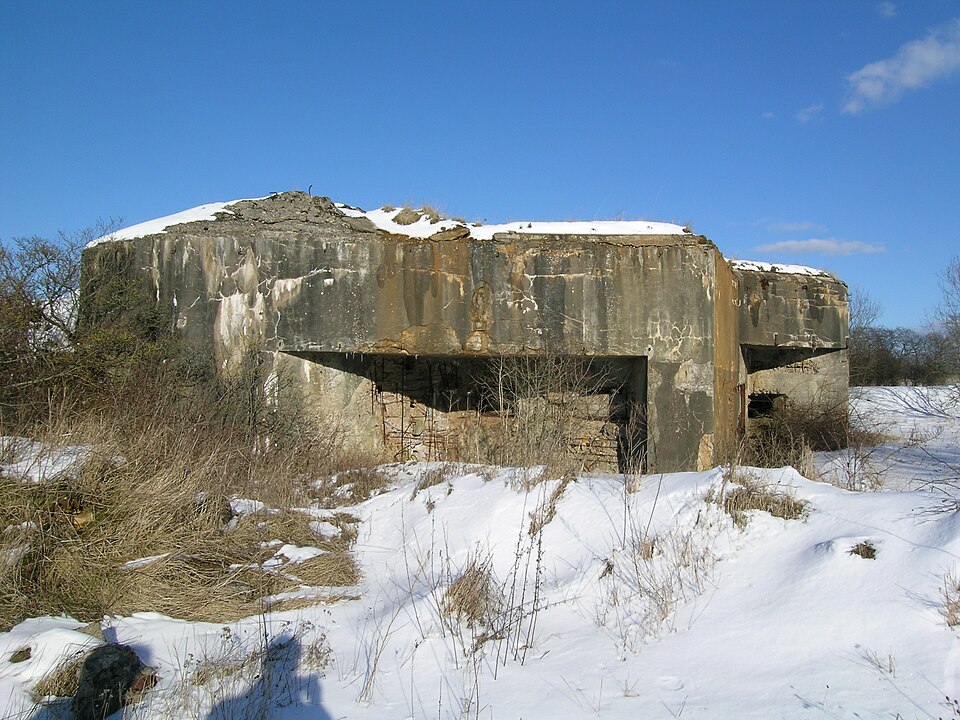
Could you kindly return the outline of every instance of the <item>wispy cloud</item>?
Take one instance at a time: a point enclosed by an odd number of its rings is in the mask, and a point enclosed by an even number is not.
[[[767,120],[771,120],[775,118],[775,114],[771,111],[767,111],[762,114],[762,119]]]
[[[823,104],[815,104],[798,111],[795,116],[796,120],[801,123],[807,123],[823,110]]]
[[[820,239],[816,238],[802,240],[791,240],[761,245],[755,248],[756,252],[768,253],[819,254],[833,256],[844,256],[885,252],[885,248],[880,245],[873,245],[858,241],[846,241],[835,238]]]
[[[895,3],[886,0],[880,3],[876,6],[876,10],[881,17],[885,19],[892,19],[898,15],[898,9]]]
[[[855,114],[870,108],[896,102],[907,91],[924,87],[960,69],[960,18],[955,18],[932,30],[925,37],[905,43],[892,57],[869,64],[847,76],[848,97],[843,106],[843,112]]]
[[[761,227],[768,232],[777,233],[795,233],[816,232],[821,233],[827,230],[826,226],[810,221],[782,221],[763,218],[752,222],[751,225],[757,227]]]

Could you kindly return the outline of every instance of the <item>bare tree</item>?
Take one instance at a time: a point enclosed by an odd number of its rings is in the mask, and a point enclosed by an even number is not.
[[[943,295],[940,305],[937,310],[936,316],[944,334],[953,345],[955,356],[954,372],[958,369],[957,365],[960,364],[960,256],[955,256],[951,260],[941,277],[941,287]]]
[[[891,328],[877,324],[882,307],[860,288],[851,288],[849,295],[850,308],[849,347],[850,380],[852,385],[930,385],[941,384],[957,375],[960,343],[960,266],[955,259],[942,280],[945,301],[937,312],[938,326],[922,330],[901,327]]]
[[[882,313],[882,306],[861,287],[854,286],[849,289],[848,295],[849,309],[849,332],[852,337],[862,333],[866,330],[875,327]]]
[[[4,354],[30,352],[72,345],[75,339],[76,312],[80,280],[80,260],[83,249],[91,240],[113,231],[120,222],[110,219],[73,234],[61,233],[55,242],[36,236],[15,239],[9,244],[0,243],[0,325],[3,339],[0,345]]]
[[[848,357],[851,382],[855,385],[870,384],[871,378],[875,375],[874,368],[877,356],[872,350],[876,324],[882,312],[882,306],[861,287],[851,287],[848,294],[849,308],[848,347]]]
[[[52,241],[36,236],[15,239],[8,243],[0,242],[0,407],[13,406],[23,400],[25,388],[64,374],[59,360],[69,355],[61,351],[75,349],[77,344],[76,323],[80,278],[81,254],[88,241],[114,230],[119,221],[110,220],[73,234],[61,233],[57,240]]]

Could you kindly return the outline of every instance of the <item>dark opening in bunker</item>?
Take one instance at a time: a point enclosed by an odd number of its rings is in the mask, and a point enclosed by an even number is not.
[[[748,411],[748,418],[755,419],[770,417],[782,410],[787,400],[786,395],[774,393],[756,393],[749,396]]]
[[[505,440],[505,431],[514,431],[525,423],[550,421],[562,434],[567,448],[584,469],[642,473],[645,465],[647,435],[646,416],[646,357],[584,357],[548,355],[459,356],[423,356],[319,352],[302,352],[297,355],[332,369],[363,377],[371,381],[371,410],[379,425],[380,441],[397,459],[437,460],[446,459],[487,462],[497,459],[496,446]]]

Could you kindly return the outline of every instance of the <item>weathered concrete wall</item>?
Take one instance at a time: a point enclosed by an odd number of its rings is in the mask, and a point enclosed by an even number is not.
[[[716,329],[715,378],[716,429],[714,439],[714,456],[710,458],[711,464],[726,461],[731,457],[738,444],[741,407],[741,394],[739,388],[741,380],[741,353],[739,341],[739,311],[737,279],[725,259],[717,252],[715,256],[716,293],[714,308]],[[699,466],[709,467],[701,461]]]
[[[512,354],[542,352],[613,356],[653,355],[665,360],[696,355],[712,331],[712,320],[689,310],[710,301],[712,244],[668,236],[644,238],[516,235],[500,235],[491,241],[464,240],[424,241],[383,234],[378,237],[345,237],[319,247],[311,239],[285,241],[285,253],[302,254],[297,277],[281,280],[285,287],[276,327],[277,347],[286,351],[346,351],[421,354]],[[293,268],[281,268],[284,277]]]

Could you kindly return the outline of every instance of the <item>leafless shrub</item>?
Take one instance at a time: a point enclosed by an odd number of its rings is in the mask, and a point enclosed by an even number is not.
[[[332,653],[325,635],[308,621],[282,625],[278,633],[271,632],[266,625],[262,626],[254,642],[225,625],[217,644],[202,649],[198,657],[188,656],[179,667],[171,669],[175,674],[171,681],[152,690],[137,705],[128,707],[124,715],[139,720],[190,717],[231,718],[274,718],[278,709],[295,704],[300,693],[325,672],[332,662]]]
[[[882,490],[885,486],[889,471],[905,453],[917,450],[925,453],[925,445],[933,439],[932,435],[913,430],[905,438],[896,433],[879,417],[861,404],[853,403],[850,414],[850,425],[847,446],[829,455],[821,464],[818,479],[828,482],[844,489],[858,492]],[[917,396],[928,397],[929,388],[915,388],[901,395],[914,411],[926,412]]]
[[[761,467],[777,467],[792,466],[808,476],[813,474],[811,452],[821,450],[834,450],[848,446],[851,435],[849,419],[846,407],[837,406],[801,405],[788,402],[784,407],[775,411],[766,417],[754,420],[750,432],[742,449],[741,461],[745,464]]]
[[[640,523],[632,516],[626,519],[626,528],[619,547],[615,548],[613,556],[607,559],[599,578],[605,589],[605,598],[598,610],[598,622],[607,627],[618,637],[623,653],[636,652],[649,638],[658,636],[665,626],[670,627],[678,604],[700,594],[709,583],[715,559],[703,529],[677,527],[659,532],[652,532],[648,523]]]
[[[870,541],[864,541],[859,543],[849,550],[849,554],[858,556],[865,559],[875,559],[877,551],[875,546]]]
[[[960,371],[960,256],[954,256],[941,276],[942,301],[937,310],[937,318],[950,342],[953,355],[951,359],[954,372]]]
[[[519,528],[512,564],[503,577],[497,577],[494,572],[492,556],[477,551],[461,566],[451,563],[449,548],[432,546],[408,562],[408,592],[415,593],[420,586],[428,589],[441,633],[453,643],[451,649],[458,658],[472,658],[474,663],[484,656],[493,667],[494,676],[510,662],[524,663],[529,650],[535,645],[539,612],[545,607],[543,588],[544,574],[542,532],[532,535],[524,528]],[[381,643],[375,638],[373,645],[378,655],[382,650]],[[376,636],[383,637],[379,629]]]
[[[731,463],[761,467],[775,467],[792,466],[807,478],[827,481],[849,490],[862,491],[874,491],[882,489],[890,453],[881,451],[881,445],[894,440],[874,418],[860,414],[851,414],[846,408],[815,404],[805,405],[788,403],[768,416],[755,420],[748,436]],[[822,475],[814,464],[813,452],[825,450],[835,451],[835,455]],[[902,446],[913,446],[916,440],[908,439]]]
[[[498,414],[498,424],[495,431],[487,433],[483,444],[487,451],[477,460],[493,464],[546,469],[529,474],[530,485],[543,480],[575,476],[585,469],[584,447],[601,440],[593,434],[600,432],[599,424],[590,420],[590,398],[609,398],[611,380],[602,368],[587,359],[549,353],[544,355],[501,356],[491,364],[489,373],[475,380],[480,387],[481,405],[492,409]],[[609,409],[604,405],[604,418]]]
[[[610,556],[604,559],[598,578],[602,590],[601,599],[597,606],[597,623],[606,628],[616,637],[624,655],[638,651],[649,639],[675,627],[676,610],[679,604],[699,596],[711,582],[716,558],[713,549],[719,511],[709,504],[691,513],[676,514],[667,526],[654,527],[654,515],[660,495],[659,485],[651,507],[642,507],[636,489],[623,488],[622,524],[616,528],[617,540]]]

